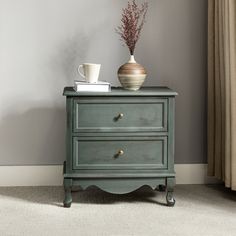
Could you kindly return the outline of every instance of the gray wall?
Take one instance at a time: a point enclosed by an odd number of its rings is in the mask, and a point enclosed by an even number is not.
[[[79,64],[85,62],[97,62],[102,64],[101,78],[110,81],[115,85],[119,85],[116,75],[117,68],[128,60],[128,50],[122,46],[114,32],[114,27],[118,25],[122,8],[128,1],[108,0],[9,0],[10,1],[0,0],[0,165],[11,165],[62,164],[65,157],[64,137],[65,133],[65,99],[62,95],[62,90],[64,86],[72,85],[74,79],[79,78],[76,71]],[[146,24],[136,51],[136,60],[145,66],[149,74],[145,85],[168,85],[179,93],[176,106],[176,163],[201,163],[206,161],[205,145],[206,139],[205,131],[206,127],[206,43],[207,5],[206,0],[149,0],[149,10]]]

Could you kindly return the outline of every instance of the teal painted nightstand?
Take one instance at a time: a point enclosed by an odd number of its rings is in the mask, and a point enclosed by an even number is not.
[[[158,188],[167,191],[166,197],[167,205],[172,206],[176,203],[173,197],[173,188],[175,184],[174,159],[174,104],[177,93],[165,87],[145,87],[137,91],[129,91],[118,88],[112,88],[112,91],[108,93],[83,92],[79,93],[75,92],[72,87],[66,87],[63,94],[66,98],[67,122],[67,132],[66,137],[67,155],[64,164],[64,184],[65,194],[64,207],[70,207],[72,200],[71,191],[73,187],[78,186],[85,190],[89,185],[94,185],[107,192],[119,194],[127,193],[135,190],[144,185],[148,185],[154,189]]]

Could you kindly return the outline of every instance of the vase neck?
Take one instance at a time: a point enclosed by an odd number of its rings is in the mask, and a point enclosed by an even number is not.
[[[131,59],[127,62],[130,63],[136,63],[135,58],[134,60],[134,55],[131,55],[130,58]]]

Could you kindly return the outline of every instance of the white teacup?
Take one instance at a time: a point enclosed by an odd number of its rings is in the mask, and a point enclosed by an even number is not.
[[[101,64],[86,63],[82,63],[84,64],[79,65],[78,70],[79,74],[87,81],[85,82],[92,83],[96,83],[98,80]],[[83,69],[83,73],[79,70],[82,68]]]

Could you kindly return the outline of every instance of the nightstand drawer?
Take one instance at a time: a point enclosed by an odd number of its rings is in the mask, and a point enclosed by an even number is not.
[[[127,98],[122,98],[116,99],[112,98],[108,99],[90,99],[83,98],[79,99],[74,100],[73,108],[74,112],[73,129],[74,132],[117,132],[148,131],[167,131],[167,123],[168,103],[168,99],[162,98],[147,98],[143,99]]]
[[[160,137],[147,138],[115,137],[105,137],[89,138],[85,139],[81,137],[73,137],[73,169],[132,169],[167,169],[167,137],[162,136]]]

